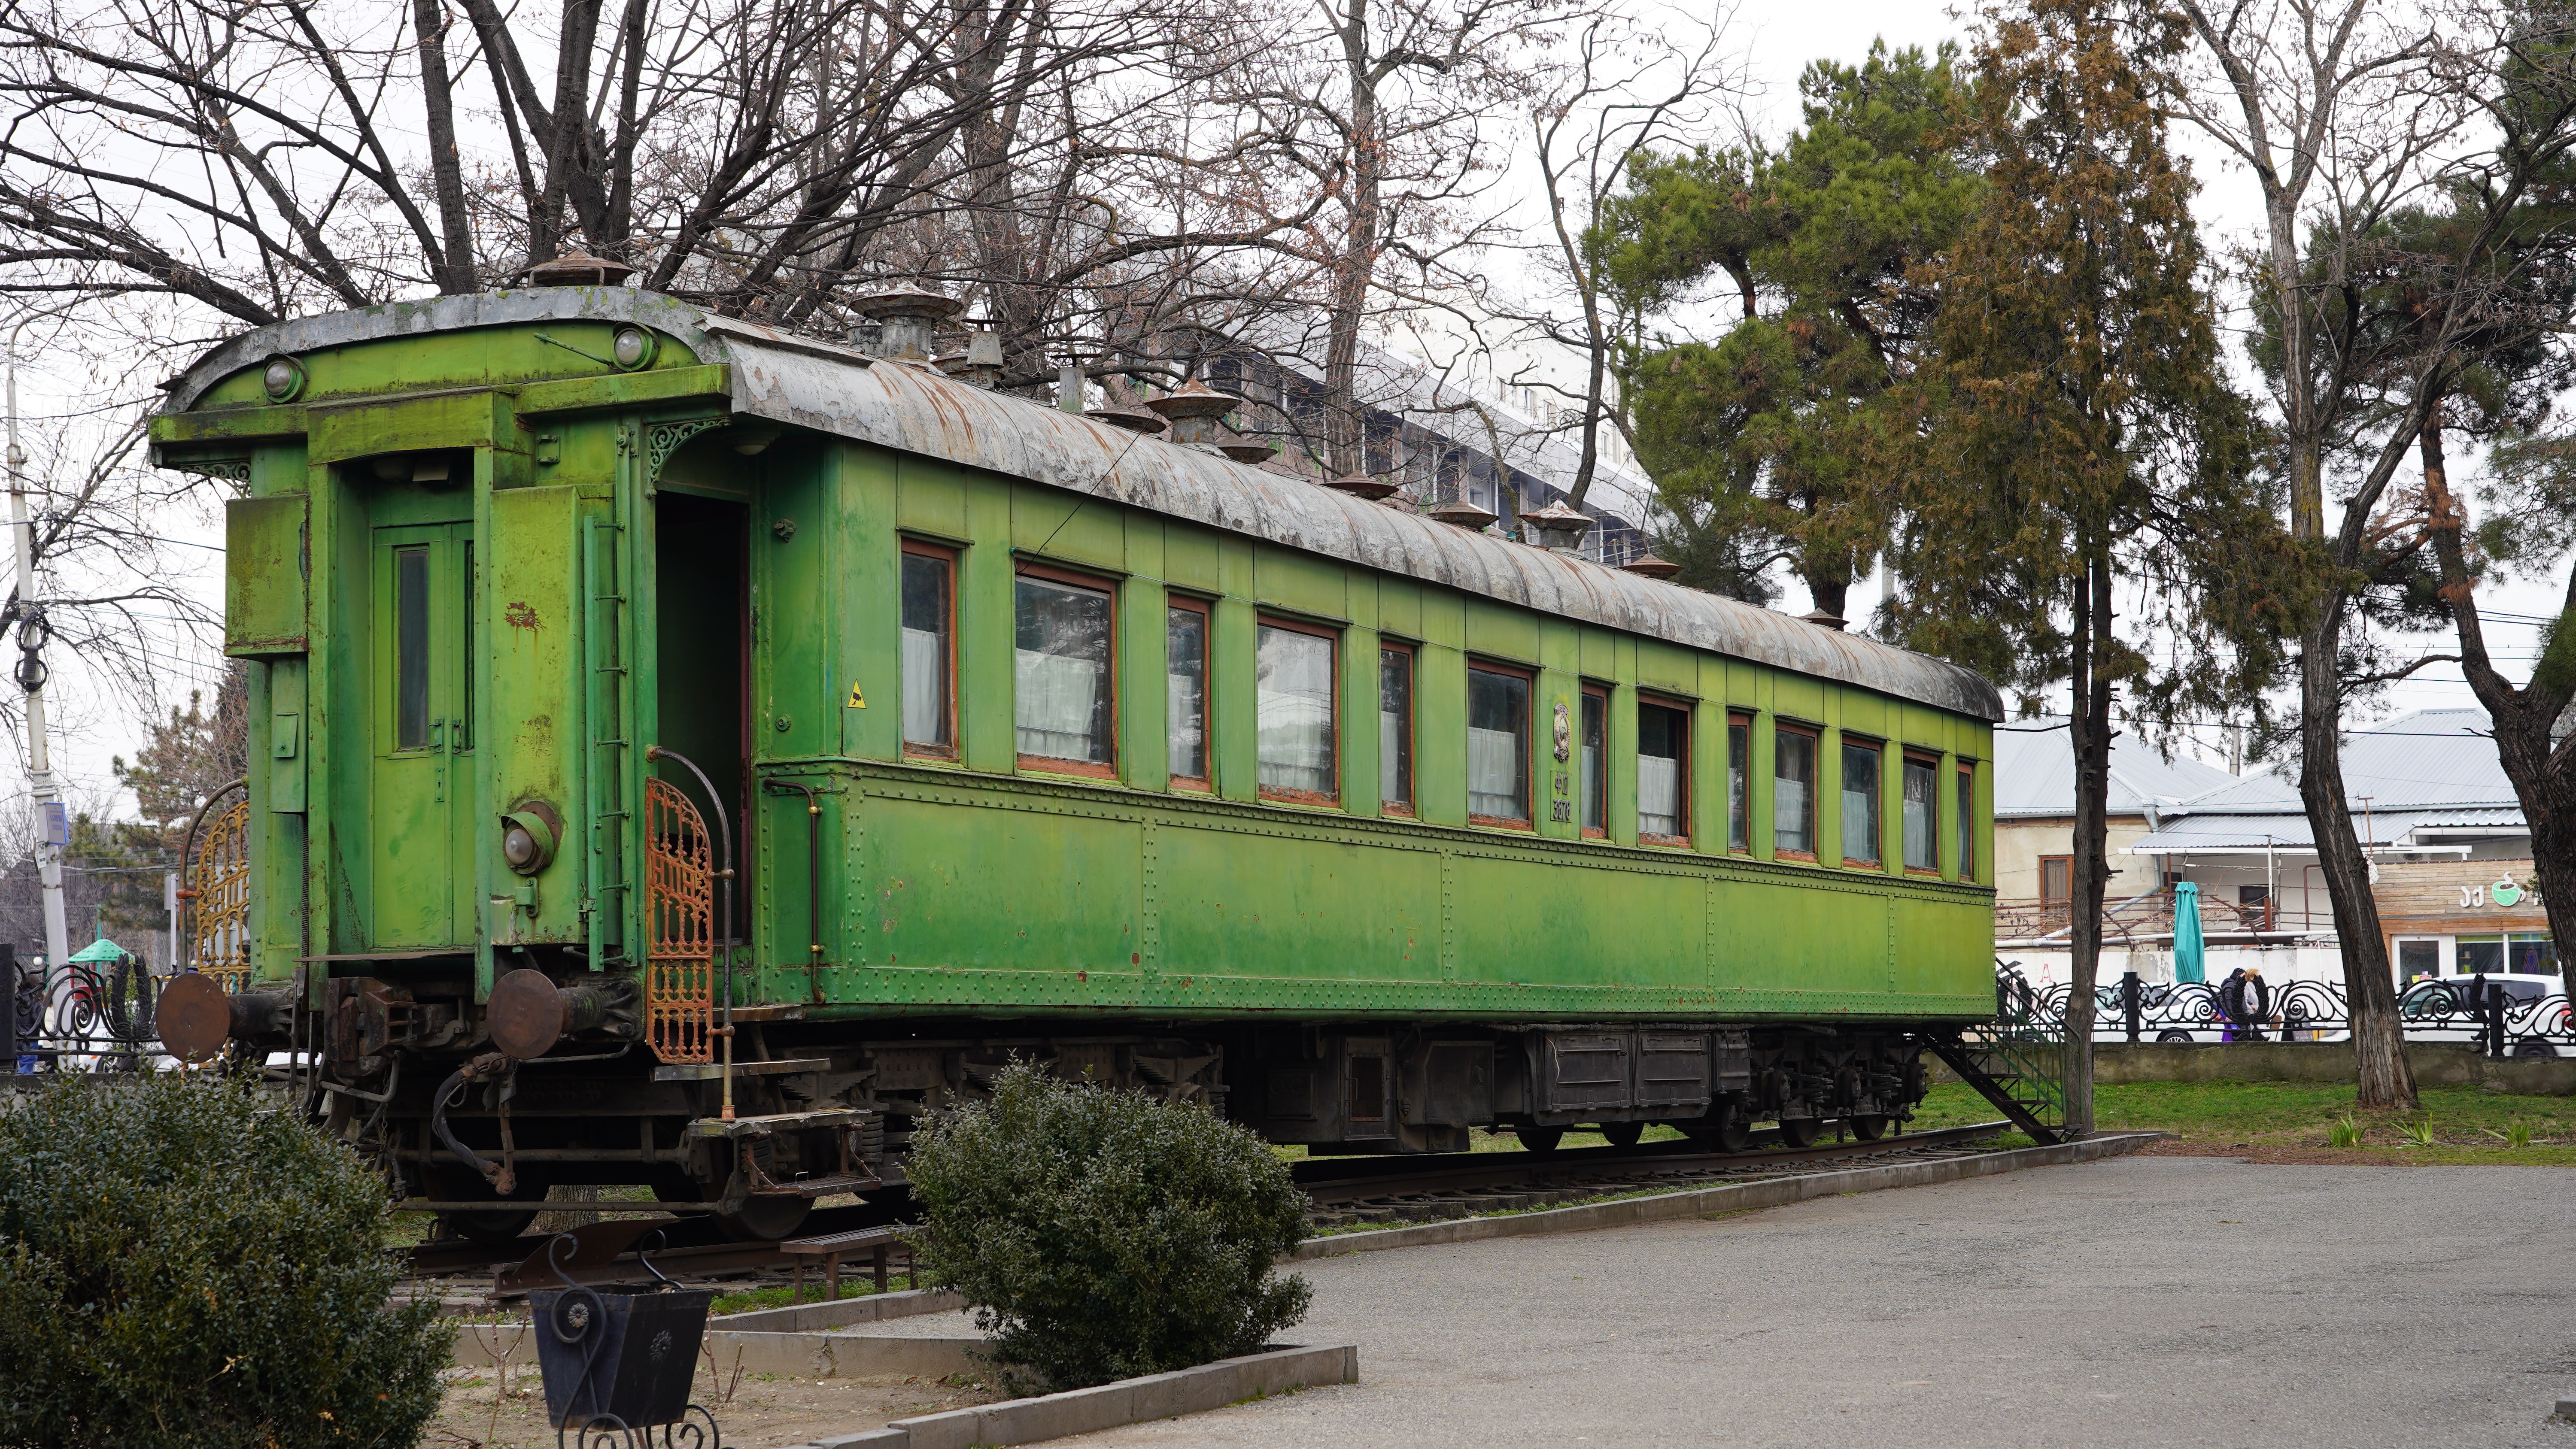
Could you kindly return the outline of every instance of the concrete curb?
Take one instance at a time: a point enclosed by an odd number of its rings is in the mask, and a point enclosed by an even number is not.
[[[1456,1219],[1376,1231],[1307,1239],[1289,1255],[1295,1259],[1312,1259],[1353,1253],[1604,1228],[1778,1206],[1817,1197],[1935,1184],[2042,1166],[2091,1161],[2135,1151],[2166,1134],[2149,1132],[2105,1134],[2053,1146],[2022,1148],[1933,1161],[1840,1170],[1501,1216]]]
[[[918,1289],[867,1295],[839,1300],[748,1311],[709,1318],[709,1329],[748,1332],[812,1332],[859,1323],[877,1322],[923,1314],[954,1311],[965,1307],[961,1296],[948,1290]]]
[[[1252,1398],[1308,1386],[1359,1382],[1356,1345],[1280,1348],[1169,1373],[1150,1375],[1091,1388],[894,1421],[881,1429],[827,1438],[795,1449],[953,1449],[1026,1444],[1144,1421],[1201,1412]]]

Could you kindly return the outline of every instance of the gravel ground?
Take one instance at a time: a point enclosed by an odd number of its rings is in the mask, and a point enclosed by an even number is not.
[[[1313,1315],[1287,1338],[1303,1343],[1358,1342],[1363,1382],[1060,1442],[1084,1446],[1521,1446],[1554,1444],[1937,1445],[2540,1445],[2576,1449],[2576,1428],[2548,1418],[2559,1395],[2576,1395],[2576,1182],[2565,1169],[2291,1166],[2166,1156],[2122,1159],[1637,1228],[1355,1255],[1301,1266],[1317,1289]],[[904,1325],[912,1331],[957,1331],[944,1315]]]

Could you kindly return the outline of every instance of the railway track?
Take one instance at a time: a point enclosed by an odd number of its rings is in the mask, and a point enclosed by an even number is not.
[[[1318,1229],[1432,1220],[1569,1204],[1614,1195],[1759,1180],[1855,1163],[1961,1155],[1978,1150],[1976,1144],[2012,1129],[2001,1121],[1886,1138],[1793,1148],[1759,1145],[1777,1133],[1758,1133],[1753,1147],[1741,1152],[1718,1151],[1688,1140],[1538,1153],[1511,1151],[1398,1157],[1309,1159],[1293,1164],[1296,1180],[1314,1202],[1310,1217]],[[425,1280],[488,1279],[496,1297],[512,1297],[553,1280],[543,1265],[548,1237],[526,1236],[503,1244],[433,1243],[412,1250],[411,1276]],[[658,1223],[666,1243],[652,1253],[655,1266],[684,1282],[787,1274],[791,1261],[774,1244],[727,1242],[710,1219]],[[578,1231],[593,1249],[573,1275],[586,1283],[614,1282],[647,1277],[627,1246],[647,1223],[608,1221]],[[799,1230],[799,1236],[818,1236],[900,1221],[910,1204],[899,1192],[874,1202],[816,1210]]]

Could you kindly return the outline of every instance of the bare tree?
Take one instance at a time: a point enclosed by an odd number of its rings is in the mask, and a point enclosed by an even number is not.
[[[2180,101],[2186,116],[2244,166],[2258,190],[2265,227],[2253,263],[2255,312],[2268,324],[2267,358],[2288,476],[2293,531],[2320,554],[2321,596],[2300,646],[2299,786],[2331,899],[2353,1014],[2360,1102],[2364,1107],[2411,1109],[2417,1099],[2395,1008],[2394,982],[2364,854],[2347,804],[2340,753],[2341,711],[2357,679],[2347,630],[2390,536],[2378,515],[2389,485],[2413,445],[2435,396],[2388,366],[2369,329],[2349,325],[2366,253],[2380,227],[2433,184],[2440,154],[2471,117],[2452,76],[2456,49],[2423,14],[2361,0],[2177,0],[2207,65],[2206,83]],[[2340,520],[2328,527],[2328,477],[2336,479]]]

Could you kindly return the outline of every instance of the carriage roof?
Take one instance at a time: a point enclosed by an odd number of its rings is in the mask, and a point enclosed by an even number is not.
[[[188,411],[216,384],[270,356],[470,329],[573,320],[639,323],[677,338],[704,364],[724,364],[734,412],[1037,482],[1560,616],[1835,681],[1991,722],[2003,718],[1999,694],[1985,678],[1950,663],[1780,613],[1366,501],[1307,480],[1233,462],[1211,451],[1140,436],[1044,405],[947,378],[933,369],[875,358],[854,348],[723,317],[675,298],[626,288],[566,287],[444,297],[292,320],[246,332],[209,351],[171,384],[167,411]]]

